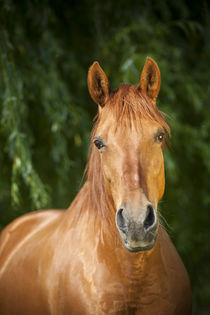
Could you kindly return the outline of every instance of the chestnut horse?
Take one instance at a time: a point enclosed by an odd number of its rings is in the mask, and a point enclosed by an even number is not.
[[[187,272],[175,248],[163,227],[159,224],[157,207],[164,191],[164,163],[162,150],[169,128],[162,114],[156,107],[156,100],[160,87],[160,74],[158,66],[151,58],[147,58],[141,75],[140,82],[137,86],[122,84],[114,91],[110,90],[107,77],[97,62],[90,67],[88,75],[88,86],[91,97],[99,106],[98,118],[92,133],[91,151],[86,171],[86,182],[67,211],[52,210],[33,212],[18,218],[3,230],[0,241],[0,315],[41,315],[52,314],[56,315],[79,314],[137,314],[178,315],[191,313],[191,290]]]

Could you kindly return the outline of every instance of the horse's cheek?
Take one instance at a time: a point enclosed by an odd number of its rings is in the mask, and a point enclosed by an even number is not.
[[[112,167],[109,162],[110,159],[108,159],[108,160],[104,158],[102,162],[103,173],[106,187],[109,194],[110,195],[111,195],[114,201],[117,199],[118,191],[117,193],[118,181],[118,177],[117,173],[116,168]]]
[[[165,179],[164,162],[162,152],[161,153],[156,161],[155,166],[153,170],[154,182],[156,183],[156,187],[158,202],[162,197],[164,192],[165,186]]]
[[[165,176],[164,163],[162,163],[158,179],[159,194],[158,201],[162,198],[164,193],[165,187]]]
[[[162,154],[157,154],[157,152],[153,152],[152,156],[154,157],[150,159],[150,163],[147,178],[147,187],[151,187],[149,193],[150,197],[155,203],[161,199],[163,195],[164,191],[165,183],[164,168],[164,164],[162,152],[160,153]]]

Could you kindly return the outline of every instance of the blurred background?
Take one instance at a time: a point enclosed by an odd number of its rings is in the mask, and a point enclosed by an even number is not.
[[[161,216],[165,218],[165,227],[173,240],[189,272],[193,290],[193,314],[209,314],[210,306],[210,146],[209,136],[210,124],[210,13],[208,1],[166,0],[157,1],[149,0],[142,1],[112,0],[50,1],[44,0],[24,1],[0,0],[0,197],[0,229],[17,216],[36,209],[45,208],[67,208],[82,184],[82,176],[87,158],[90,134],[97,108],[88,95],[87,84],[87,70],[94,60],[98,60],[108,76],[113,88],[117,88],[120,82],[137,84],[146,56],[154,58],[160,67],[162,78],[162,85],[158,103],[159,108],[167,114],[172,133],[171,145],[165,152],[166,176],[166,190],[163,200],[159,203]]]

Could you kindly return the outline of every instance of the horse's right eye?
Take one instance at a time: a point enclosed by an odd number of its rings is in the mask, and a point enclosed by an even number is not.
[[[100,150],[101,148],[105,146],[102,140],[98,139],[97,138],[94,142],[95,146]]]

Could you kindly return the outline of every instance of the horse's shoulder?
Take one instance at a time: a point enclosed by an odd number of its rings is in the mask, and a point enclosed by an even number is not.
[[[160,232],[160,251],[161,261],[164,268],[164,272],[167,276],[167,280],[171,287],[171,292],[175,301],[176,308],[179,309],[179,314],[190,314],[191,296],[190,280],[186,269],[181,259],[179,254],[176,249],[167,232],[162,228]],[[185,296],[185,300],[183,302],[183,296]]]
[[[26,228],[29,229],[35,225],[40,224],[45,221],[51,220],[55,219],[60,216],[63,212],[62,210],[53,210],[49,209],[51,210],[41,210],[30,212],[17,218],[7,225],[4,229],[1,234],[2,237],[9,233],[14,233],[19,231],[20,230],[22,231],[26,229]]]
[[[63,211],[59,210],[40,210],[38,211],[30,212],[18,218],[13,221],[7,226],[3,230],[0,235],[0,257],[4,256],[4,251],[8,252],[10,247],[13,248],[22,241],[35,233],[43,227],[54,221],[62,215]]]

